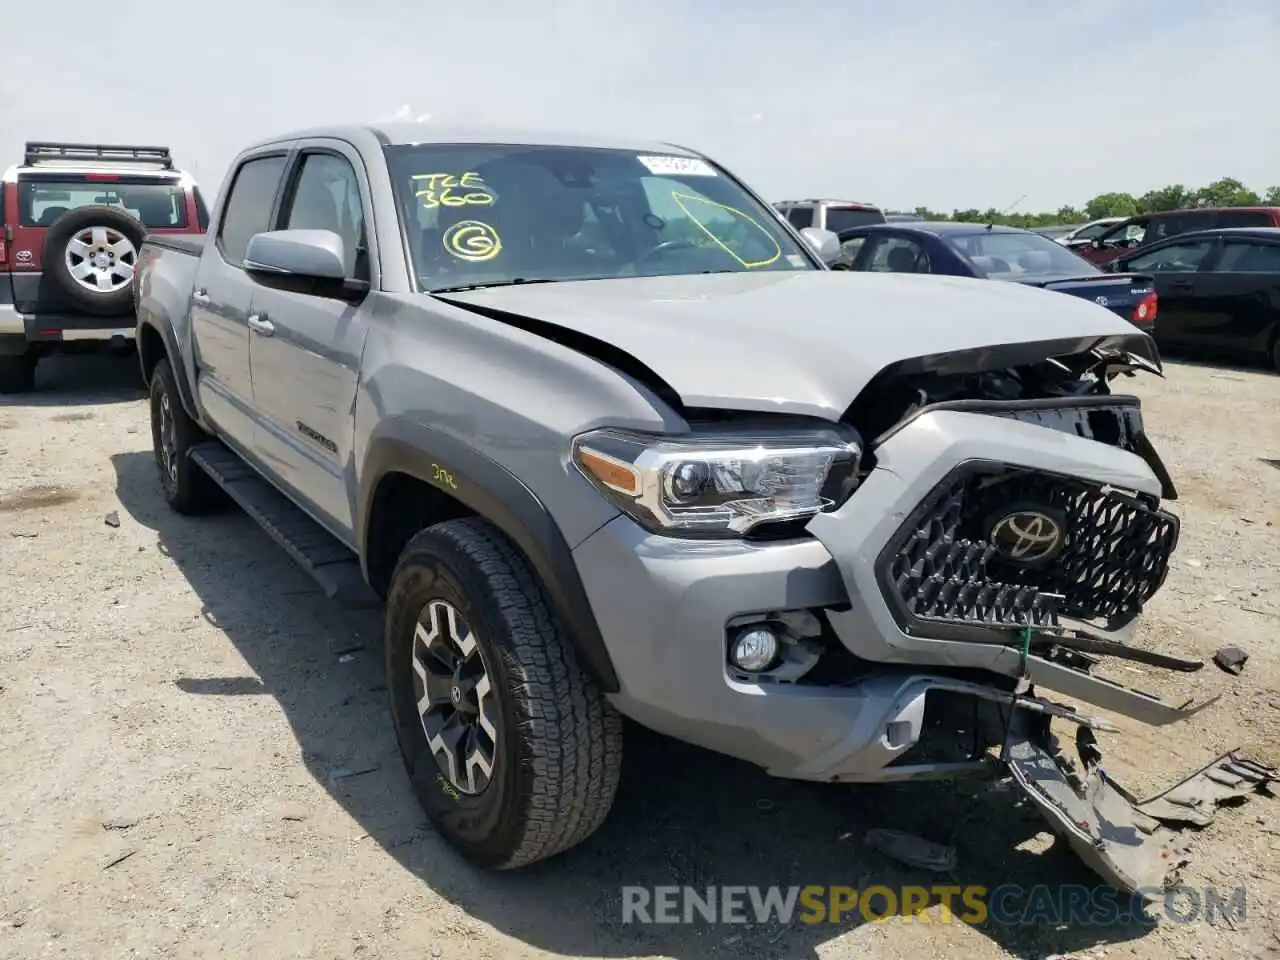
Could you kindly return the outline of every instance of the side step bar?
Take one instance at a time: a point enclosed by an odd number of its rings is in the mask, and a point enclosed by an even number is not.
[[[233,452],[219,442],[213,441],[194,446],[189,452],[191,459],[312,576],[321,587],[326,596],[348,607],[362,609],[377,607],[382,602],[364,581],[358,557],[247,465]]]

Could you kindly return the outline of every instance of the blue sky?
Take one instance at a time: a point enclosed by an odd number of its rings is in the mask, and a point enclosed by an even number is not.
[[[0,167],[18,159],[26,138],[169,143],[180,165],[195,171],[212,198],[235,151],[254,138],[315,123],[373,120],[394,114],[619,133],[683,143],[709,152],[774,200],[813,194],[865,199],[894,207],[1008,207],[1025,194],[1019,210],[1055,209],[1112,189],[1138,193],[1176,181],[1192,187],[1229,174],[1259,189],[1280,182],[1280,124],[1275,123],[1274,93],[1280,86],[1280,1],[1126,0],[968,2],[964,4],[727,0],[561,0],[548,4],[477,0],[452,6],[433,0],[291,0],[171,0],[169,4],[116,0],[100,14],[37,3],[5,3],[6,68],[0,72]],[[54,21],[72,15],[72,30]]]

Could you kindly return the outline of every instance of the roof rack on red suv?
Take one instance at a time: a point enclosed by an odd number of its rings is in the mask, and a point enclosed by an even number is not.
[[[32,390],[37,361],[47,353],[125,347],[133,340],[133,279],[144,234],[204,234],[209,213],[193,177],[176,167],[168,146],[39,141],[25,143],[22,164],[10,167],[0,180],[0,394]]]
[[[170,148],[161,146],[142,146],[45,142],[27,142],[25,149],[24,162],[26,166],[34,166],[51,161],[86,161],[93,164],[138,163],[155,164],[165,170],[174,170]]]

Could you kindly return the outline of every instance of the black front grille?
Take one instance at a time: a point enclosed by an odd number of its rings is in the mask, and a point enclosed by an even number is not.
[[[1061,616],[1113,626],[1134,617],[1163,583],[1179,531],[1178,518],[1158,507],[1155,500],[1082,480],[992,464],[966,466],[947,477],[907,520],[879,557],[878,575],[887,600],[901,623],[920,635],[946,636],[986,625],[1017,626],[1022,625],[1057,626]],[[990,520],[1018,504],[1041,505],[1065,520],[1065,539],[1060,553],[1046,567],[1029,567],[1006,558],[988,541]]]

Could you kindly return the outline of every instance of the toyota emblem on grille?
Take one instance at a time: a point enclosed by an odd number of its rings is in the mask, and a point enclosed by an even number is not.
[[[1042,564],[1055,558],[1065,545],[1065,519],[1056,511],[1039,507],[1020,507],[1009,511],[996,518],[989,528],[988,541],[1005,560],[1027,566]]]

